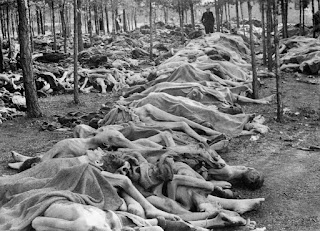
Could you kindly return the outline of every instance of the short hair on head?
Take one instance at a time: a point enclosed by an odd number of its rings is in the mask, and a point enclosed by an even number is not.
[[[115,173],[117,170],[118,169],[123,166],[125,162],[122,158],[115,154],[111,152],[107,152],[106,155],[102,156],[102,160],[103,164],[101,167],[104,171],[109,171],[107,172]]]
[[[19,172],[20,172],[24,171],[32,167],[41,162],[41,158],[39,157],[34,157],[29,159],[26,160],[26,162],[25,160],[21,166],[20,165]]]
[[[264,182],[264,178],[263,174],[255,169],[250,169],[245,173],[244,174],[242,180],[243,184],[250,189],[253,190],[261,188]]]

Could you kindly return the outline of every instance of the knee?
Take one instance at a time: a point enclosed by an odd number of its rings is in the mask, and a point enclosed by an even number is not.
[[[187,130],[185,129],[189,129],[189,126],[186,122],[182,121],[180,122],[178,122],[179,127],[182,127],[180,128]]]
[[[151,112],[154,107],[154,106],[150,104],[147,104],[142,107],[148,112]]]
[[[163,131],[161,132],[160,133],[161,137],[164,138],[168,138],[172,137],[172,136],[171,132],[167,131]]]
[[[124,189],[127,189],[133,186],[132,182],[127,176],[123,175],[119,175],[120,177],[120,182],[119,180],[120,186],[121,187]]]

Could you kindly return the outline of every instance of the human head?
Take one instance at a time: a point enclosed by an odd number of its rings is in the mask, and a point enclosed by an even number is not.
[[[29,159],[28,159],[25,161],[23,163],[20,167],[19,170],[19,172],[21,172],[33,167],[39,163],[41,162],[41,158],[39,157],[34,157]]]
[[[262,173],[253,168],[249,168],[243,175],[242,181],[244,185],[250,189],[254,190],[257,189],[261,188],[264,182],[264,177]]]
[[[206,10],[208,13],[210,11],[210,7],[207,7]]]

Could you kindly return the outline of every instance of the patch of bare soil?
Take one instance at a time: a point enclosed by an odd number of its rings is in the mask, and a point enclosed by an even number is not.
[[[229,152],[221,155],[231,165],[244,165],[254,167],[264,172],[265,176],[265,184],[261,189],[254,191],[238,188],[234,189],[244,198],[266,197],[266,200],[258,210],[244,215],[244,216],[256,221],[259,228],[264,226],[269,230],[276,231],[280,230],[299,231],[319,230],[320,220],[320,164],[319,160],[320,151],[307,151],[299,149],[302,147],[307,148],[312,145],[320,146],[319,116],[320,108],[320,90],[319,85],[314,85],[296,80],[292,74],[283,74],[282,79],[283,105],[285,109],[284,121],[280,124],[276,120],[276,105],[274,101],[271,105],[245,105],[243,110],[247,113],[254,113],[263,115],[266,119],[266,124],[272,129],[268,134],[260,136],[257,141],[251,141],[249,137],[234,138],[230,144]],[[62,115],[72,111],[90,112],[98,110],[103,103],[113,102],[115,98],[110,95],[105,96],[95,93],[81,96],[81,105],[72,104],[73,95],[64,95],[51,97],[40,100],[42,109],[47,116],[39,119],[18,118],[0,125],[0,175],[16,173],[7,168],[7,163],[11,160],[10,151],[14,150],[29,155],[48,150],[53,144],[62,139],[73,136],[71,132],[61,132],[39,131],[40,125],[45,121],[52,122],[55,114]],[[263,79],[260,96],[266,96],[275,92],[275,79]],[[222,230],[243,230],[235,227]]]
[[[110,94],[106,95],[95,93],[88,94],[80,94],[80,104],[76,106],[73,102],[73,95],[67,95],[51,96],[47,98],[39,98],[41,108],[44,115],[42,118],[33,119],[22,117],[7,121],[0,125],[0,175],[7,174],[14,174],[16,172],[6,167],[8,162],[12,161],[10,152],[13,150],[30,156],[34,156],[38,153],[47,151],[57,142],[63,139],[72,137],[72,131],[44,131],[40,128],[43,122],[51,122],[56,121],[56,116],[63,116],[70,112],[77,112],[88,113],[97,111],[101,106],[107,102],[114,102],[115,97]]]
[[[314,151],[307,151],[299,149],[312,146],[320,146],[320,89],[319,85],[308,84],[296,80],[292,73],[283,73],[282,77],[283,107],[285,111],[282,124],[276,121],[276,101],[271,105],[266,106],[262,105],[251,105],[245,106],[245,112],[264,115],[271,130],[268,134],[262,136],[256,141],[250,141],[249,137],[236,138],[232,140],[229,152],[222,156],[231,164],[241,164],[254,167],[264,172],[265,176],[265,184],[261,189],[254,191],[239,189],[240,194],[245,198],[265,197],[266,200],[258,211],[249,213],[246,216],[256,221],[259,227],[265,227],[269,230],[277,231],[281,230],[294,231],[303,231],[320,230],[320,202],[319,198],[320,194],[319,190],[320,184],[320,150]],[[275,79],[262,79],[263,84],[260,95],[265,97],[275,91]],[[307,80],[307,76],[302,77]]]

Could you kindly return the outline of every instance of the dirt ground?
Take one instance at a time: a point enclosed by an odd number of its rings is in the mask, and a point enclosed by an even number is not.
[[[303,231],[320,230],[320,164],[319,160],[320,151],[308,151],[299,149],[302,147],[307,148],[311,145],[320,145],[319,117],[320,113],[320,85],[316,85],[298,82],[292,73],[282,75],[283,105],[285,112],[283,124],[276,122],[276,105],[274,101],[271,105],[244,105],[245,113],[254,113],[263,115],[266,119],[266,124],[272,129],[268,134],[261,136],[255,142],[248,137],[235,138],[231,141],[229,151],[222,157],[231,165],[244,165],[254,167],[265,173],[265,184],[261,189],[254,191],[236,188],[235,191],[239,192],[242,198],[250,198],[263,197],[267,199],[258,210],[244,215],[252,220],[256,221],[258,227],[265,227],[269,230],[276,231],[282,230]],[[54,96],[40,100],[42,110],[46,116],[40,119],[19,118],[4,122],[0,127],[0,175],[9,174],[14,174],[15,172],[7,168],[7,163],[11,161],[10,151],[14,150],[29,155],[48,150],[55,142],[72,135],[71,131],[61,132],[40,131],[40,125],[45,121],[51,122],[55,115],[64,115],[68,112],[74,111],[89,112],[98,110],[101,104],[114,101],[114,97],[94,93],[86,95],[81,95],[81,104],[77,106],[72,103],[73,95]],[[275,79],[262,79],[262,85],[259,96],[266,96],[275,91]],[[229,228],[223,230],[242,230],[238,228]],[[310,79],[305,75],[302,79]]]

